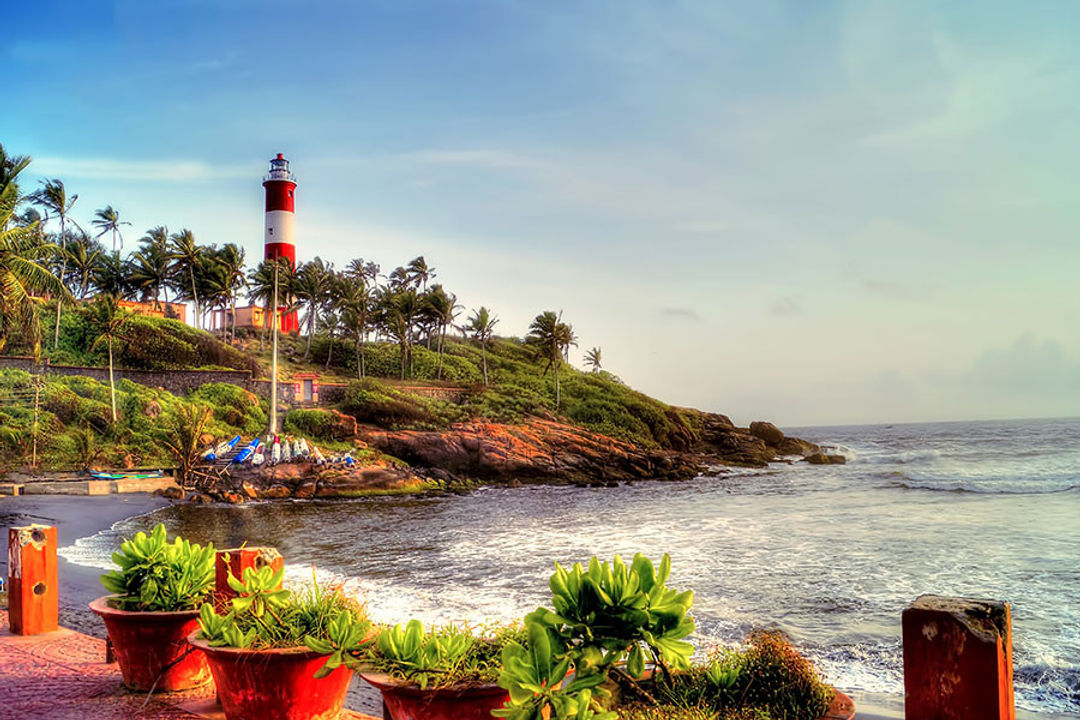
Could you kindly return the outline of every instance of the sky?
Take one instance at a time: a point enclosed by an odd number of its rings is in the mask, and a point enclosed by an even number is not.
[[[33,155],[24,188],[57,176],[77,195],[76,219],[110,203],[129,221],[127,248],[149,227],[190,228],[201,243],[239,242],[253,261],[262,256],[263,175],[273,154],[284,152],[299,180],[296,200],[298,259],[320,256],[342,267],[355,256],[380,262],[385,272],[421,254],[468,310],[484,304],[498,315],[500,334],[524,336],[532,316],[559,309],[580,337],[572,362],[593,346],[602,348],[605,367],[629,384],[671,403],[724,412],[740,423],[766,418],[784,426],[1080,415],[1080,2],[679,1],[365,0],[356,2],[11,0],[0,45],[0,140],[10,153]]]

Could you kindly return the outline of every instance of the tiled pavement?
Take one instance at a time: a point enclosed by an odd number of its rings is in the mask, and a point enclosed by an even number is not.
[[[0,720],[31,718],[54,720],[134,720],[224,718],[214,701],[212,685],[189,691],[150,696],[128,692],[122,687],[118,665],[104,663],[105,641],[65,629],[38,636],[16,636],[9,633],[7,613],[0,609]],[[341,720],[377,720],[369,716],[345,711]]]

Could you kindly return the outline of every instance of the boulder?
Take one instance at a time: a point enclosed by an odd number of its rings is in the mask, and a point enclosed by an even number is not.
[[[176,486],[172,486],[161,489],[155,490],[154,494],[170,499],[180,500],[184,498],[184,491],[180,488]]]
[[[749,429],[750,434],[762,440],[767,445],[774,448],[779,448],[784,441],[785,437],[782,431],[773,424],[765,421],[755,421],[750,424]]]
[[[817,445],[808,441],[792,437],[785,437],[783,441],[777,448],[779,455],[807,457],[821,452],[821,448]]]
[[[809,463],[817,465],[839,465],[846,464],[846,457],[842,455],[832,455],[819,452],[808,456],[804,459]]]
[[[240,493],[230,491],[221,493],[221,500],[230,504],[241,504],[246,501]]]

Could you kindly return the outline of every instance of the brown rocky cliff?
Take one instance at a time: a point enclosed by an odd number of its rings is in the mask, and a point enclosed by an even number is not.
[[[513,425],[483,422],[466,422],[445,431],[394,431],[371,428],[362,429],[361,438],[374,448],[412,464],[486,481],[507,481],[578,483],[608,483],[632,480],[657,479],[691,479],[699,473],[700,463],[690,455],[673,451],[649,450],[574,426],[550,420],[534,418],[524,423]]]

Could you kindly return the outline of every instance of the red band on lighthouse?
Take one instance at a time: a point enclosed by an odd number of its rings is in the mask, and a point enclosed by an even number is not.
[[[265,190],[265,228],[264,239],[265,259],[270,260],[282,257],[287,258],[294,267],[296,262],[294,197],[297,184],[289,168],[289,163],[280,152],[270,163],[270,169],[263,182]],[[298,313],[294,312],[280,314],[280,330],[284,332],[299,331]]]

